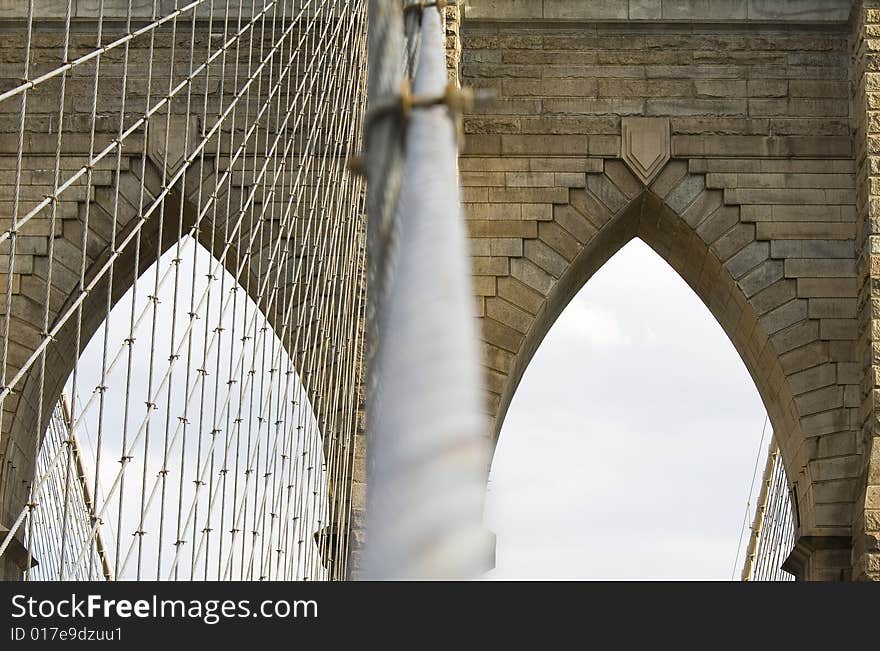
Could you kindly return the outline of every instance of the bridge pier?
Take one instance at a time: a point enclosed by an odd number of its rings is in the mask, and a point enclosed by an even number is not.
[[[785,566],[802,580],[880,580],[880,335],[880,232],[877,219],[880,158],[877,40],[880,5],[876,0],[705,3],[701,1],[589,3],[541,0],[519,3],[470,0],[461,25],[461,83],[494,92],[495,98],[464,116],[465,149],[461,159],[465,203],[471,237],[477,315],[482,323],[487,409],[497,436],[516,387],[535,350],[567,303],[600,266],[633,237],[642,238],[682,276],[718,320],[746,364],[766,407],[780,448],[793,499],[798,541]]]
[[[800,581],[847,581],[852,579],[852,549],[851,538],[844,536],[800,536],[796,542],[794,548],[781,567]]]
[[[28,554],[28,550],[21,541],[20,536],[15,536],[8,549],[0,559],[0,580],[8,581],[21,579],[23,572],[27,566]],[[8,533],[9,528],[0,524],[0,540]],[[38,562],[35,558],[31,558],[31,567]]]
[[[715,315],[749,369],[773,423],[792,492],[799,538],[785,566],[803,580],[880,580],[880,185],[879,0],[810,0],[707,3],[703,0],[622,0],[618,2],[470,0],[460,27],[457,8],[447,6],[449,62],[453,76],[496,95],[462,118],[466,141],[460,163],[473,259],[476,312],[482,328],[487,410],[497,436],[517,385],[537,347],[567,303],[596,270],[633,237],[642,238],[682,276]],[[46,296],[52,323],[75,291],[82,258],[91,271],[108,256],[112,216],[120,238],[142,212],[140,189],[147,188],[147,201],[165,191],[168,214],[192,216],[192,207],[210,201],[241,206],[248,182],[203,193],[191,187],[226,171],[198,165],[170,191],[158,182],[166,158],[139,132],[125,144],[124,153],[90,169],[91,188],[75,186],[51,203],[57,219],[37,216],[18,234],[15,263],[2,280],[12,298],[9,361],[13,375],[42,341]],[[83,67],[66,79],[68,130],[56,164],[59,77],[30,91],[22,163],[26,179],[20,205],[25,212],[45,198],[54,166],[68,175],[81,166],[90,146],[107,147],[117,136],[117,92],[112,63],[102,71],[94,144],[86,136],[93,86]],[[44,388],[28,377],[4,400],[0,445],[0,524],[10,527],[25,503],[39,439],[38,411],[47,414],[79,352],[66,330],[49,349]],[[362,395],[357,414],[317,413],[321,425],[354,420],[351,485],[331,491],[351,522],[350,572],[356,576],[363,531],[365,482]],[[0,223],[8,231],[19,126],[17,101],[1,105]],[[148,137],[165,141],[160,122],[176,126],[172,144],[207,129],[178,100],[151,121]],[[145,46],[132,43],[127,112],[144,112],[147,71]],[[33,54],[42,71],[61,64],[58,22],[38,25]],[[24,13],[16,6],[6,12],[7,61],[19,61]],[[76,16],[73,55],[93,49],[92,10],[83,6]],[[130,261],[120,257],[112,289],[98,284],[92,292],[118,299],[131,281]],[[208,75],[198,93],[222,108],[236,90]],[[144,231],[142,271],[171,234]],[[21,549],[13,542],[0,570],[6,578],[20,574]],[[157,31],[154,60],[171,61],[169,28]],[[199,13],[193,44],[210,51],[212,35],[197,28],[208,18]],[[251,151],[253,161],[238,170],[242,179],[262,162],[265,151]],[[228,165],[230,147],[208,151],[209,160]],[[316,538],[323,552],[337,534],[332,524]],[[59,266],[47,291],[50,241]],[[152,75],[153,90],[169,88],[166,70]],[[85,341],[101,323],[86,316],[83,326]],[[229,215],[219,214],[201,232],[220,228]],[[90,206],[90,232],[82,237],[85,206]],[[151,3],[137,2],[140,19],[150,16]],[[123,207],[118,213],[111,203],[118,187]],[[174,78],[186,77],[186,61],[180,60]],[[107,2],[116,12],[127,3]],[[263,250],[241,252],[258,259]],[[304,165],[296,150],[291,164]]]

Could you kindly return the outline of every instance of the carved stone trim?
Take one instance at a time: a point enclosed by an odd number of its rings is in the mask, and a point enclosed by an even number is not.
[[[810,576],[810,560],[817,552],[842,551],[848,553],[851,547],[851,538],[847,536],[800,536],[788,557],[781,566],[783,570],[793,575],[798,580],[809,580],[817,578]],[[847,572],[849,567],[841,568],[839,580],[848,580]]]
[[[185,157],[184,146],[188,141],[188,147],[191,152],[198,140],[198,119],[194,116],[190,116],[188,120],[185,116],[172,116],[168,126],[167,151],[166,153],[165,121],[164,117],[149,124],[147,138],[147,155],[161,170],[164,159],[167,173],[171,175],[177,172]],[[186,132],[189,128],[189,137],[187,142]]]
[[[622,119],[621,146],[621,158],[628,166],[646,187],[671,157],[670,136],[670,124],[668,118],[657,118],[627,117]]]

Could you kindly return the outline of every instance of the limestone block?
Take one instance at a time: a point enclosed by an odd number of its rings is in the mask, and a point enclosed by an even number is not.
[[[496,188],[488,188],[488,200],[493,203],[561,203],[567,201],[568,197],[568,188],[544,187],[518,187]]]
[[[627,197],[611,181],[606,175],[590,175],[587,181],[587,187],[593,195],[613,213],[616,213],[625,208],[629,201]]]
[[[750,111],[750,103],[743,99],[647,99],[646,104],[646,114],[652,116],[690,116],[709,115],[713,116],[746,115],[761,115]]]
[[[788,223],[759,223],[756,227],[756,236],[761,239],[791,239],[796,240],[812,239],[820,241],[833,240],[854,240],[857,232],[856,224],[826,223],[819,222],[811,223],[800,223],[790,222]]]
[[[798,295],[804,297],[857,297],[859,285],[856,278],[807,278],[797,278],[798,290]]]
[[[771,242],[771,257],[778,258],[790,257],[795,258],[855,258],[854,242],[850,240],[837,240],[809,239],[805,240],[797,239],[775,240]],[[762,225],[758,225],[756,232],[760,235]]]
[[[499,257],[477,256],[472,259],[473,273],[477,276],[492,276],[507,275],[509,271],[508,257]]]
[[[504,175],[505,185],[509,187],[553,187],[556,185],[553,173],[545,172],[511,172]]]
[[[489,246],[489,254],[493,256],[521,256],[522,252],[523,240],[518,238],[494,238],[485,240]],[[545,226],[545,224],[540,224],[540,226]]]
[[[585,136],[539,135],[501,135],[500,140],[500,151],[505,154],[519,155],[526,154],[575,155],[587,155],[589,148],[589,139]]]
[[[722,206],[723,194],[720,192],[711,191],[709,192],[704,192],[689,206],[680,215],[685,221],[690,226],[698,229],[707,218],[715,214]]]
[[[789,377],[794,373],[825,362],[831,359],[829,349],[829,342],[816,341],[783,354],[779,358],[782,369]]]
[[[545,243],[539,239],[535,240],[528,240],[524,242],[524,253],[525,257],[533,262],[539,267],[550,274],[557,279],[563,276],[568,267],[568,261]]]
[[[668,193],[665,199],[666,203],[674,210],[680,214],[702,193],[705,188],[705,181],[704,177],[697,175],[691,175],[684,178],[672,191]]]
[[[512,328],[524,334],[528,332],[534,320],[533,315],[500,298],[491,298],[486,300],[486,315],[491,318]],[[499,394],[503,388],[499,387]]]
[[[628,3],[617,0],[596,0],[586,3],[579,0],[544,0],[544,6],[543,17],[550,19],[624,19],[628,18]]]
[[[604,170],[606,176],[613,184],[618,189],[629,199],[633,199],[641,193],[643,189],[643,185],[629,169],[628,167],[618,160],[610,160],[605,162]]]
[[[793,374],[788,377],[792,392],[795,396],[817,389],[836,384],[837,378],[836,365],[832,363],[824,363]]]
[[[498,278],[498,295],[514,305],[532,314],[537,314],[543,303],[544,299],[544,295],[512,277]]]
[[[543,0],[481,0],[477,2],[471,2],[465,5],[465,18],[472,19],[488,18],[495,19],[518,19],[541,18],[543,14]]]
[[[809,314],[811,318],[855,318],[857,314],[857,299],[853,298],[811,298],[809,301]]]
[[[858,322],[854,319],[820,319],[820,336],[825,339],[855,340],[858,335]]]
[[[747,298],[751,297],[764,290],[784,277],[784,265],[782,261],[776,260],[767,260],[745,275],[736,282]]]
[[[779,2],[779,0],[748,0],[748,18],[758,20],[795,19],[809,21],[844,21],[848,19],[851,5],[847,0],[802,0],[798,2]]]
[[[799,259],[785,259],[785,277],[834,278],[841,278],[852,277],[856,275],[855,263],[850,260],[803,258]]]
[[[496,278],[492,275],[475,275],[473,278],[473,285],[474,291],[477,296],[494,296],[496,293]]]
[[[483,363],[490,368],[505,373],[509,372],[515,356],[510,352],[484,342],[481,347]]]
[[[750,302],[760,316],[761,315],[783,305],[797,296],[797,291],[796,282],[788,280],[780,280],[752,296]]]
[[[703,19],[726,20],[747,19],[748,15],[749,4],[748,0],[715,0],[707,2],[702,2],[695,0],[663,0],[663,18],[667,19],[694,20]]]
[[[658,175],[651,185],[651,190],[659,197],[664,198],[684,177],[687,174],[688,168],[687,164],[682,161],[670,161]]]
[[[806,319],[808,312],[808,302],[805,300],[794,299],[760,317],[760,322],[766,332],[770,335],[789,327]]]
[[[586,174],[579,172],[558,172],[554,174],[554,185],[559,187],[578,188],[582,188],[586,187]]]
[[[481,319],[481,324],[484,340],[488,343],[494,346],[512,353],[516,353],[523,339],[523,334],[489,317]]]
[[[762,262],[769,258],[770,252],[770,246],[768,242],[754,241],[743,248],[725,262],[726,267],[734,279],[738,279],[757,266]]]
[[[533,238],[537,237],[537,222],[527,221],[511,221],[507,220],[479,221],[474,220],[468,222],[468,226],[471,237],[492,237],[515,238]]]
[[[529,287],[545,295],[549,293],[555,281],[554,277],[546,271],[531,261],[524,258],[511,259],[511,275]]]
[[[742,249],[744,247],[754,240],[755,236],[754,226],[747,224],[737,224],[712,244],[711,247],[721,260],[725,261]]]
[[[801,322],[778,332],[769,337],[772,342],[777,353],[782,354],[813,342],[819,338],[819,323],[816,321],[801,321]]]
[[[598,230],[590,218],[573,205],[560,205],[554,206],[554,220],[580,243],[585,243],[591,240]],[[607,208],[602,207],[602,209],[607,212]],[[584,194],[585,197],[589,195]]]
[[[572,261],[582,248],[578,241],[574,238],[558,224],[553,222],[539,224],[538,231],[539,239],[551,247],[554,251],[562,256],[568,261]]]
[[[629,0],[629,18],[633,20],[650,19],[657,19],[662,17],[662,11],[661,0]]]

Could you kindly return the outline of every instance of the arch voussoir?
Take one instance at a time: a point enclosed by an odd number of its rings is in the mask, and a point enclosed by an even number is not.
[[[832,459],[857,455],[855,428],[857,384],[844,372],[852,362],[852,341],[856,320],[856,302],[836,299],[832,288],[855,278],[853,227],[830,229],[835,239],[817,239],[812,235],[825,233],[808,220],[823,209],[848,216],[853,192],[834,195],[839,204],[809,204],[805,219],[797,222],[790,203],[797,197],[781,189],[765,188],[767,176],[756,172],[732,172],[728,169],[759,169],[766,164],[777,183],[798,187],[816,182],[822,166],[815,161],[753,161],[672,158],[646,186],[619,159],[605,158],[584,164],[583,181],[566,186],[568,201],[536,206],[504,204],[500,192],[496,204],[467,203],[479,314],[482,326],[487,389],[487,408],[497,436],[516,387],[537,347],[565,306],[596,270],[633,237],[644,240],[679,273],[717,319],[746,365],[766,406],[797,498],[799,534],[837,538],[849,535],[849,511],[841,507],[853,502],[852,479],[844,463],[835,472]],[[530,158],[465,158],[465,180],[470,166],[532,166]],[[839,442],[832,453],[818,443],[830,436]],[[522,172],[515,182],[548,180]],[[491,220],[490,214],[517,215],[519,219]],[[560,165],[572,165],[571,158],[559,158]],[[783,217],[778,222],[770,219],[775,211]],[[821,349],[820,358],[809,354]]]

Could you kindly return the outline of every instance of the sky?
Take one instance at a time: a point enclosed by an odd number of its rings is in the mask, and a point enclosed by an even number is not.
[[[762,433],[765,413],[756,389],[736,351],[714,318],[677,273],[641,241],[635,239],[601,268],[566,308],[536,353],[509,408],[492,465],[485,523],[497,535],[496,566],[486,579],[728,579],[741,568],[734,562]],[[148,399],[150,319],[135,343],[131,380],[127,383],[124,356],[106,381],[105,446],[98,501],[109,497],[109,513],[116,513],[119,498],[112,485],[118,472],[126,390],[136,407]],[[183,367],[174,376],[172,393],[161,392],[154,435],[150,439],[147,474],[151,487],[162,462],[165,414],[184,413],[185,392]],[[138,528],[137,488],[128,488],[121,531],[115,517],[107,517],[105,535],[111,548],[120,537],[123,557],[130,559],[122,576],[132,578],[138,553],[130,533]],[[79,363],[78,414],[101,379],[102,330],[88,345]],[[132,300],[131,292],[112,310],[109,351],[125,350]],[[172,311],[186,312],[188,300],[174,304],[171,279],[160,291],[157,333],[170,333]],[[209,254],[188,240],[179,275],[188,299],[192,270],[209,264]],[[80,424],[79,435],[88,461],[93,460],[99,413],[94,404]],[[195,342],[221,317],[217,299],[195,324]],[[227,377],[230,360],[244,354],[244,368],[250,365],[246,347],[225,345],[221,358],[221,377]],[[181,438],[172,418],[172,459],[183,446],[191,459],[199,437]],[[155,273],[152,268],[143,275],[137,313],[146,308]],[[140,441],[126,475],[141,478],[144,458]],[[243,293],[239,311],[249,323],[257,308]],[[143,527],[150,533],[158,530],[156,503]],[[130,436],[139,430],[144,411],[129,415]],[[157,379],[167,365],[167,347],[157,353]],[[172,268],[173,250],[159,262],[160,274]],[[145,548],[144,567],[155,566],[155,549]],[[290,419],[314,421],[309,408]],[[185,333],[179,324],[175,337],[176,347],[182,345]],[[194,499],[191,487],[182,494],[185,505]],[[273,350],[281,350],[280,342],[270,334]],[[200,279],[195,293],[200,296],[206,283]],[[172,471],[172,493],[180,477]],[[215,368],[217,351],[205,366]],[[234,281],[223,273],[228,288]]]
[[[104,331],[100,327],[80,357],[74,391],[73,376],[67,381],[66,394],[77,396],[77,433],[89,472],[94,473],[100,420],[103,426],[98,503],[107,500],[102,531],[107,546],[115,552],[116,541],[120,540],[119,578],[136,578],[139,559],[143,578],[167,578],[171,561],[167,551],[160,572],[156,549],[162,505],[166,511],[163,541],[166,548],[176,538],[178,523],[197,522],[181,528],[190,546],[196,538],[201,557],[208,556],[211,568],[220,566],[218,544],[211,545],[204,534],[192,534],[191,529],[201,530],[209,501],[209,487],[196,499],[194,486],[198,467],[203,481],[210,479],[205,460],[210,440],[209,434],[215,411],[217,421],[233,434],[214,445],[218,468],[222,456],[242,476],[250,460],[259,472],[269,449],[277,460],[285,441],[273,436],[258,421],[259,415],[274,422],[283,417],[287,426],[303,428],[293,458],[308,461],[315,472],[308,471],[310,486],[303,486],[299,509],[309,521],[295,527],[296,535],[309,544],[326,504],[323,488],[326,482],[314,413],[295,374],[283,409],[277,407],[284,390],[278,373],[271,380],[268,369],[274,365],[283,371],[293,366],[272,327],[256,337],[256,345],[240,341],[245,328],[251,334],[262,325],[262,314],[243,290],[233,305],[229,290],[236,280],[199,244],[187,236],[181,241],[177,301],[174,297],[174,259],[178,252],[173,246],[139,278],[137,297],[130,289],[113,308],[109,319],[108,364],[113,366],[107,377],[103,414],[93,388],[101,383]],[[237,490],[236,509],[214,498],[214,529],[222,509],[226,530],[242,527],[248,516],[242,490]],[[127,372],[128,354],[124,342],[130,330],[133,299],[137,318],[143,315],[132,346],[131,373]],[[151,363],[152,309],[148,296],[154,292],[159,298],[156,309],[155,346]],[[208,369],[204,399],[194,370],[187,379],[186,367]],[[141,482],[151,494],[143,524],[139,521]],[[122,484],[118,483],[125,434],[129,460]],[[216,276],[211,299],[200,300],[208,288],[206,273],[211,268]],[[169,353],[174,349],[180,360],[165,384]],[[193,295],[198,316],[190,332],[186,315]],[[164,496],[158,473],[162,468],[166,445],[169,451]],[[179,563],[183,578],[190,577],[190,549]],[[236,579],[242,563],[237,554],[231,563],[225,565]],[[246,537],[246,557],[254,550],[254,564],[261,564],[260,547],[255,550]],[[144,427],[147,401],[155,403],[149,430]],[[132,533],[140,527],[147,532],[141,549]],[[245,389],[225,389],[225,380],[231,376]],[[262,482],[254,480],[248,487],[262,499]],[[260,449],[253,443],[248,454],[245,442],[260,433]],[[311,569],[314,553],[295,559]],[[215,378],[221,378],[217,404],[213,400]],[[216,335],[213,328],[222,321],[226,335]],[[286,509],[283,498],[274,497],[278,511]],[[177,416],[186,414],[190,425],[185,429]],[[210,352],[203,353],[207,329]],[[262,409],[252,409],[251,394]],[[296,398],[302,407],[291,406],[289,398]],[[308,573],[306,567],[299,567],[297,576]],[[157,266],[159,271],[159,290],[155,290]],[[253,366],[257,373],[251,377],[245,372]],[[183,483],[179,470],[183,466],[186,470]],[[190,333],[194,345],[187,353]],[[126,422],[126,393],[130,407]],[[258,400],[272,392],[272,400]],[[242,420],[237,429],[234,424],[236,417]],[[184,451],[185,463],[179,461]]]
[[[640,240],[633,240],[602,267],[564,310],[529,364],[504,422],[492,466],[487,503],[486,525],[497,535],[496,566],[487,579],[663,579],[730,580],[766,414],[756,388],[736,350],[707,308],[671,267]]]

